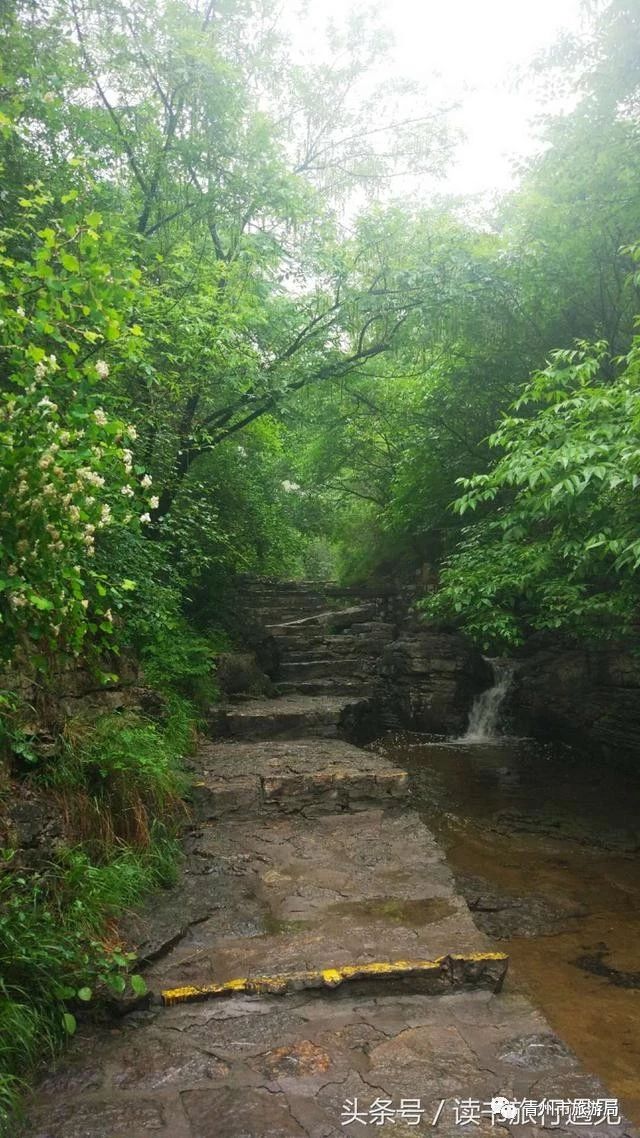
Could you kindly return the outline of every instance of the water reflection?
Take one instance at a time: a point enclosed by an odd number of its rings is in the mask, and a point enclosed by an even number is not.
[[[555,750],[518,738],[468,746],[439,739],[408,735],[384,740],[376,746],[411,771],[415,805],[441,841],[477,921],[511,955],[512,971],[563,1038],[622,1101],[629,1115],[640,1123],[640,781],[635,773],[567,750]]]

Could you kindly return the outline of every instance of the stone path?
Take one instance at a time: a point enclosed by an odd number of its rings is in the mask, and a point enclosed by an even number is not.
[[[340,610],[310,589],[265,592],[263,603],[284,649],[304,654],[305,628],[323,665],[320,692],[292,692],[291,685],[309,683],[306,659],[291,659],[282,698],[232,705],[223,712],[225,738],[204,744],[194,764],[194,821],[185,838],[185,861],[180,882],[128,922],[127,933],[143,960],[153,998],[149,1006],[101,1028],[82,1025],[70,1051],[43,1080],[33,1098],[24,1138],[334,1138],[386,1129],[395,1136],[473,1133],[538,1134],[542,1127],[492,1119],[485,1105],[498,1094],[510,1100],[603,1099],[607,1093],[582,1068],[528,1001],[503,981],[506,961],[475,926],[434,838],[412,811],[406,773],[340,739],[348,708],[369,695],[371,641],[389,634],[369,605]],[[345,636],[352,635],[356,667],[336,671],[336,684],[357,683],[356,695],[327,688],[335,636],[337,657],[348,660]],[[629,1126],[577,1125],[563,1121],[560,1134],[633,1134]],[[234,994],[193,1000],[212,986],[227,984]]]

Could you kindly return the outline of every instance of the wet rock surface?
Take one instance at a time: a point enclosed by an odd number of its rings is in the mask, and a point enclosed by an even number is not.
[[[226,814],[245,815],[305,812],[310,813],[364,808],[366,804],[407,799],[408,781],[404,772],[385,760],[341,741],[316,738],[287,741],[269,740],[258,745],[239,742],[205,744],[199,753],[193,791],[194,807],[200,819],[222,817]]]
[[[473,875],[456,874],[456,885],[466,900],[476,925],[492,939],[507,939],[514,936],[530,937],[555,934],[571,928],[575,919],[585,915],[585,907],[575,902],[553,900],[541,894],[518,895],[499,888],[485,879]]]
[[[640,665],[634,641],[588,646],[565,645],[549,636],[538,635],[529,642],[520,665],[517,683],[512,694],[511,705],[512,715],[519,728],[540,738],[561,738],[571,745],[584,745],[601,756],[616,762],[635,763],[640,745]]]
[[[581,1070],[573,1056],[548,1029],[544,1020],[518,993],[476,991],[441,995],[319,995],[310,992],[286,998],[239,998],[230,1002],[184,1005],[132,1019],[117,1031],[82,1036],[43,1089],[28,1132],[36,1138],[136,1138],[151,1133],[166,1138],[332,1138],[363,1133],[362,1122],[343,1123],[346,1104],[357,1097],[360,1111],[383,1099],[408,1116],[407,1100],[421,1100],[418,1125],[396,1118],[393,1134],[461,1133],[455,1125],[455,1099],[486,1103],[499,1093],[512,1100],[553,1098],[602,1098],[602,1088]],[[633,1134],[625,1125],[566,1128],[565,1133]],[[95,1064],[101,1069],[101,1082],[87,1085],[86,1072]],[[442,1100],[447,1099],[437,1127],[431,1126]],[[515,1133],[538,1134],[538,1128],[517,1127]]]

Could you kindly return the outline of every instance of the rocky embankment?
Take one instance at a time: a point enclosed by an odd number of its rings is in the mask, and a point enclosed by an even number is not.
[[[522,733],[549,740],[561,740],[572,746],[580,747],[595,755],[614,760],[636,760],[640,751],[640,658],[635,647],[622,643],[606,643],[596,646],[568,646],[540,637],[530,641],[519,665],[509,707],[512,719]]]

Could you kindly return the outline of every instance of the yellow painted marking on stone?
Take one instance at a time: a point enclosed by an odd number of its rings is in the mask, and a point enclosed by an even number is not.
[[[391,977],[401,978],[412,975],[441,971],[453,962],[474,963],[509,962],[507,954],[499,952],[477,952],[465,954],[450,954],[431,960],[402,960],[390,962],[376,962],[341,966],[336,968],[232,979],[221,984],[212,984],[200,986],[187,986],[164,990],[161,995],[165,1006],[196,1000],[228,996],[239,993],[271,995],[317,987],[336,987],[345,981],[356,979]]]
[[[328,984],[339,984],[344,977],[344,970],[332,969],[326,969],[321,972],[322,980]]]

